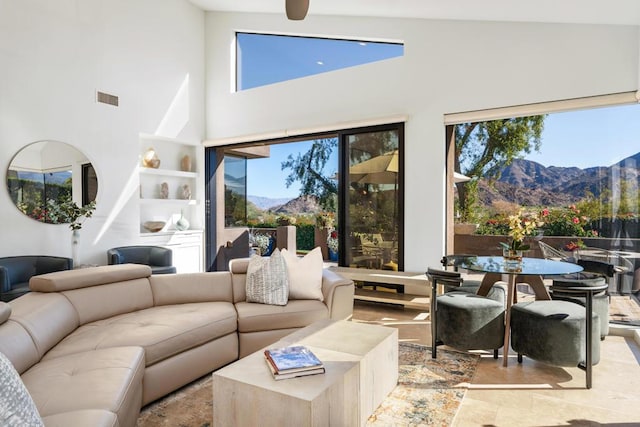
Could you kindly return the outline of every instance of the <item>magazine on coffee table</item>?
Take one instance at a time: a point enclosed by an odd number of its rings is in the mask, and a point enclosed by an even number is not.
[[[289,347],[268,349],[263,352],[274,377],[279,375],[280,379],[287,374],[287,377],[300,376],[300,374],[309,375],[324,373],[324,365],[306,346],[291,346]],[[299,375],[288,376],[290,374],[297,374]]]

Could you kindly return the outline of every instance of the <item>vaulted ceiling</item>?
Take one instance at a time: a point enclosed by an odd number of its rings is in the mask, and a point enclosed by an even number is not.
[[[640,0],[417,0],[310,0],[308,16],[322,15],[411,18],[498,21],[566,23],[633,25],[640,25]],[[285,14],[285,0],[189,0],[194,4],[207,11],[252,12]]]

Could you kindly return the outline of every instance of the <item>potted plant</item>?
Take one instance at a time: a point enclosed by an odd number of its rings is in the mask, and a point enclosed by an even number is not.
[[[75,266],[78,266],[78,250],[80,234],[84,221],[92,216],[95,209],[95,200],[83,206],[79,206],[68,196],[61,200],[48,200],[48,204],[47,213],[54,223],[68,223],[69,227],[72,231],[72,257]]]

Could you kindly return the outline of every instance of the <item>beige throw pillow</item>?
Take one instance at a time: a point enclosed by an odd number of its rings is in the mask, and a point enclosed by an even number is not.
[[[246,301],[249,302],[276,305],[286,305],[288,301],[289,291],[289,284],[286,265],[283,257],[279,250],[276,248],[270,257],[262,257],[254,254],[250,259],[247,269],[246,284]]]
[[[322,280],[323,260],[320,247],[316,247],[301,259],[296,254],[283,249],[282,254],[286,262],[289,280],[289,299],[315,299],[323,301],[324,297],[322,291]]]

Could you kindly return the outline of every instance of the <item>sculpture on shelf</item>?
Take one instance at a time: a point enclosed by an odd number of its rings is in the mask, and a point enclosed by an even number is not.
[[[167,182],[163,182],[161,183],[160,194],[160,199],[168,199],[169,191],[168,184]]]
[[[142,159],[142,163],[144,167],[153,168],[157,169],[158,168],[160,164],[160,160],[157,155],[157,154],[153,148],[154,147],[151,147],[147,149],[147,150],[143,155]]]
[[[188,184],[184,184],[181,189],[181,193],[182,199],[189,200],[191,199],[191,192],[190,188]]]
[[[187,172],[191,172],[191,159],[189,155],[184,155],[181,160],[181,170]]]

